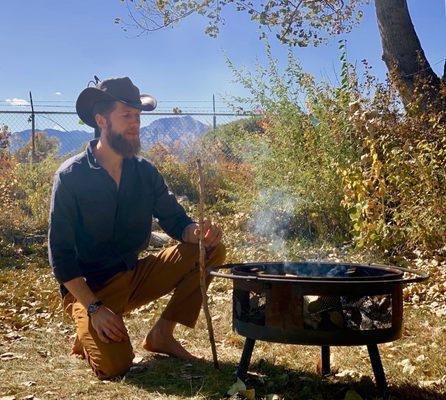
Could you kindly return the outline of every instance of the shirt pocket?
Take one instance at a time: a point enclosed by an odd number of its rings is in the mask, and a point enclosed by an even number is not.
[[[115,210],[112,205],[104,201],[93,200],[80,200],[79,205],[83,228],[84,228],[84,233],[90,237],[94,242],[105,242],[113,238],[113,234],[115,215]]]

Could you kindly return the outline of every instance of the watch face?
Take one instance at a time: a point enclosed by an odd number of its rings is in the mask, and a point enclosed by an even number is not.
[[[89,305],[87,310],[88,314],[92,314],[96,312],[97,312],[97,311],[99,307],[97,304],[91,304]]]

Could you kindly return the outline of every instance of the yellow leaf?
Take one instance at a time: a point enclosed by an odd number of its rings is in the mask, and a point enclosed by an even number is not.
[[[248,400],[255,400],[255,389],[248,389],[246,390],[240,390],[238,393],[243,396]]]

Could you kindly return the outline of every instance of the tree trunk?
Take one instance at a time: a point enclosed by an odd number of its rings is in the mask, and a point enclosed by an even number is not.
[[[409,12],[406,0],[375,0],[375,4],[378,24],[383,48],[383,54],[382,58],[390,71],[395,73],[397,87],[399,91],[404,104],[406,106],[414,101],[416,96],[414,92],[417,80],[427,81],[431,83],[431,88],[425,90],[429,91],[424,103],[423,108],[427,106],[433,99],[439,95],[440,79],[433,71],[425,55],[413,25]]]

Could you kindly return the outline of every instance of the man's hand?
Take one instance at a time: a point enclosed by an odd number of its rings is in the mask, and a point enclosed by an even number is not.
[[[101,341],[108,343],[111,341],[120,342],[129,340],[128,333],[123,321],[122,317],[116,314],[108,308],[102,305],[98,310],[98,311],[90,315],[90,319],[93,327],[96,331]]]
[[[209,220],[205,219],[203,224],[204,230],[204,243],[206,250],[210,250],[218,245],[222,238],[222,231],[219,227],[215,225]],[[183,241],[189,243],[198,243],[199,241],[200,231],[198,223],[194,223],[189,225],[184,229],[183,234]]]

